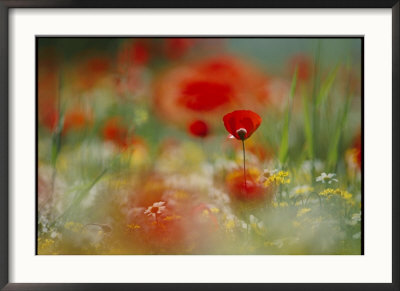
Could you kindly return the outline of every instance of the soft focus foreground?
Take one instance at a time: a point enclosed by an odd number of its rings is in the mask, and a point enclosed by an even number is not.
[[[357,39],[246,39],[162,38],[119,39],[115,38],[39,38],[37,75],[38,89],[38,232],[37,253],[42,254],[268,254],[276,255],[339,254],[361,254],[361,173],[362,169],[361,114],[361,41]],[[223,117],[234,110],[250,110],[262,119],[245,118],[238,121]],[[236,133],[245,128],[243,140]],[[242,159],[245,144],[245,172]]]

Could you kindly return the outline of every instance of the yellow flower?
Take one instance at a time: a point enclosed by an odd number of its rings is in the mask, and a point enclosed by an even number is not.
[[[352,198],[352,194],[346,191],[347,190],[342,190],[338,188],[336,189],[330,188],[328,188],[319,193],[320,196],[324,196],[328,199],[335,195],[339,196],[348,201],[350,201]]]
[[[264,186],[267,187],[273,184],[277,186],[283,184],[289,184],[291,181],[289,177],[288,179],[289,173],[290,172],[284,171],[280,171],[278,172],[273,174],[267,177],[266,181],[264,182]]]
[[[352,198],[352,194],[351,194],[348,192],[344,190],[341,192],[341,196],[345,199],[348,200]]]
[[[235,227],[235,223],[234,220],[230,219],[231,220],[227,220],[225,223],[225,226],[227,230],[231,230]]]
[[[339,194],[341,192],[337,192],[338,189],[326,188],[328,189],[326,189],[319,193],[320,196],[324,196],[329,197],[333,195]]]

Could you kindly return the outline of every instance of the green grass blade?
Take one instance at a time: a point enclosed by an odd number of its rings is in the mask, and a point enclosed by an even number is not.
[[[304,123],[304,127],[308,156],[309,158],[313,158],[313,154],[314,150],[313,147],[313,143],[312,126],[310,117],[309,106],[307,98],[303,95],[303,109]]]
[[[63,112],[60,111],[59,115],[60,117],[58,121],[57,127],[52,136],[51,156],[51,163],[53,167],[55,167],[57,159],[61,149],[61,137],[64,120]]]
[[[290,94],[288,98],[288,102],[286,112],[284,124],[282,132],[282,137],[280,145],[279,154],[279,159],[282,164],[286,162],[288,154],[289,148],[289,130],[291,114],[291,109],[295,92],[297,80],[298,70],[296,67],[292,80]]]
[[[63,106],[62,105],[61,97],[62,83],[62,74],[60,73],[59,77],[58,98],[58,105],[57,112],[59,119],[58,117],[58,122],[55,130],[52,136],[51,154],[50,161],[53,167],[55,168],[58,156],[60,152],[61,148],[61,136],[64,123],[64,111],[65,107]]]
[[[330,146],[328,150],[327,163],[329,170],[333,171],[335,169],[339,155],[338,150],[339,152],[339,146],[342,135],[343,129],[346,123],[348,114],[353,96],[350,89],[350,85],[351,81],[349,76],[347,87],[347,91],[346,95],[345,104],[336,124],[336,126],[333,137],[331,141]],[[346,67],[347,71],[350,71],[351,65],[349,59],[346,63]]]
[[[97,183],[106,173],[107,172],[107,168],[105,168],[99,175],[95,177],[96,178],[85,187],[82,190],[77,196],[68,208],[51,224],[53,226],[54,224],[63,220],[69,215],[72,210],[76,210],[77,207],[81,202],[88,194],[90,191]]]
[[[318,106],[323,103],[323,102],[327,97],[329,93],[336,78],[338,72],[339,66],[340,68],[340,63],[338,63],[335,67],[329,74],[328,76],[324,81],[321,86],[321,88],[317,97],[317,106]]]
[[[331,140],[329,149],[328,154],[328,169],[333,170],[337,164],[338,156],[339,143],[342,136],[343,128],[345,126],[347,119],[348,113],[350,106],[352,98],[351,96],[347,96],[346,102],[341,114],[338,119],[336,125],[335,131],[332,140]]]
[[[311,125],[311,132],[312,152],[311,158],[313,162],[312,167],[312,176],[315,177],[315,160],[317,156],[317,146],[318,128],[319,127],[317,121],[318,115],[317,98],[317,94],[319,87],[320,77],[321,57],[320,59],[321,53],[321,41],[322,40],[318,39],[315,60],[314,75],[312,95],[312,102],[311,106],[312,110]]]

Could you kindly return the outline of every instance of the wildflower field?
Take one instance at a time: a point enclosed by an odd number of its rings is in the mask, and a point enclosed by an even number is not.
[[[202,254],[261,255],[358,255],[362,252],[362,41],[358,38],[72,38],[40,37],[37,44],[37,255],[95,254],[102,255]]]

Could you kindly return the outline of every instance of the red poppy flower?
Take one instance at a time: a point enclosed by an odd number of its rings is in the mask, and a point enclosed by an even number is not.
[[[223,118],[224,124],[227,131],[231,134],[237,139],[242,140],[249,138],[260,125],[262,120],[260,116],[254,112],[249,110],[238,110],[227,114]]]
[[[185,236],[184,221],[182,214],[176,211],[176,209],[167,203],[157,209],[153,205],[160,205],[163,201],[158,201],[143,207],[134,206],[128,213],[128,231],[133,235],[131,239],[135,240],[135,243],[141,245],[142,248],[148,248],[154,251],[173,251],[182,248],[186,246]],[[152,213],[154,209],[157,213]]]
[[[64,135],[72,131],[78,131],[88,127],[92,125],[93,119],[92,113],[83,110],[79,108],[72,109],[68,109],[63,118],[62,133]],[[52,132],[54,132],[58,124],[59,120],[59,116],[58,112],[54,106],[48,106],[47,108],[43,107],[41,109],[41,113],[40,120],[43,126]]]
[[[246,181],[244,178],[242,170],[238,169],[229,173],[226,178],[226,184],[230,194],[235,198],[239,200],[249,201],[252,200],[257,200],[265,198],[268,191],[263,186],[258,180],[259,176],[258,171],[253,170],[249,170],[246,175]]]
[[[72,130],[78,131],[83,129],[92,123],[92,116],[86,112],[81,109],[77,108],[79,109],[75,109],[67,111],[64,117],[64,121],[62,133],[65,134]]]
[[[178,103],[191,110],[198,111],[209,111],[214,109],[231,101],[231,96],[233,93],[232,89],[229,85],[216,81],[196,81],[194,82],[189,82],[183,86],[182,90],[182,94],[178,100]]]
[[[195,120],[189,125],[188,129],[191,134],[198,137],[202,137],[203,138],[207,136],[209,132],[209,128],[206,122],[205,122],[201,120]]]
[[[193,119],[200,119],[208,123],[209,125],[218,123],[222,114],[244,106],[251,109],[259,108],[261,104],[268,103],[270,98],[269,78],[266,76],[257,68],[237,57],[224,55],[205,59],[172,67],[164,72],[157,80],[154,87],[154,106],[158,113],[167,120],[181,125],[190,123]]]
[[[103,128],[103,136],[106,141],[110,141],[122,148],[126,148],[127,147],[129,142],[128,129],[122,124],[120,119],[118,117],[114,117],[114,118],[109,119],[105,124]]]

